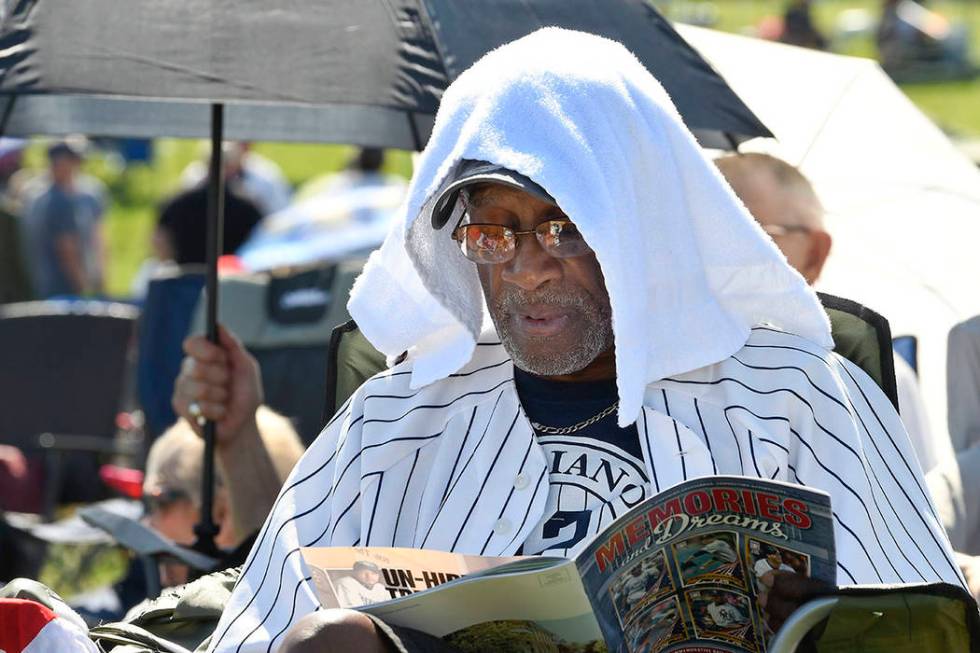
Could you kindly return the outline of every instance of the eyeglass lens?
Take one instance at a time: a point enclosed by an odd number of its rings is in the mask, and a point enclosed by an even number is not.
[[[557,258],[566,258],[584,255],[591,251],[575,225],[567,220],[551,220],[540,223],[533,231],[516,231],[503,225],[487,224],[466,224],[457,228],[453,238],[459,242],[462,253],[469,259],[480,264],[493,264],[505,262],[512,259],[517,249],[517,236],[534,234],[541,247],[550,255]]]

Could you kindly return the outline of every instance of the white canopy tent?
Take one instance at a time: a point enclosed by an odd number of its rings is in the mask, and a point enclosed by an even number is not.
[[[819,289],[861,302],[889,318],[894,336],[913,335],[918,337],[920,379],[932,429],[937,434],[947,433],[945,376],[947,332],[954,323],[980,313],[980,172],[904,95],[874,61],[831,54],[688,26],[678,26],[679,33],[707,59],[779,140],[757,139],[740,146],[741,151],[767,151],[799,167],[814,185],[827,211],[826,224],[835,241]]]

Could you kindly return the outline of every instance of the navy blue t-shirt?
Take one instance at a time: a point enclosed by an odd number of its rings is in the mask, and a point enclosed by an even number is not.
[[[550,489],[545,516],[523,544],[522,553],[526,555],[545,553],[567,557],[575,546],[589,539],[651,493],[635,424],[625,428],[618,427],[614,412],[591,426],[567,435],[548,435],[536,430],[536,437],[544,450],[549,464]],[[571,426],[600,413],[619,398],[614,380],[574,383],[553,381],[535,376],[515,368],[515,383],[524,410],[530,421],[553,427]]]

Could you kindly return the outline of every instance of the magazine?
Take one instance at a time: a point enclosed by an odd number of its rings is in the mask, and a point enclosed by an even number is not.
[[[302,552],[324,607],[350,607],[369,612],[394,625],[410,627],[439,636],[463,651],[524,651],[650,653],[764,652],[772,635],[757,601],[774,571],[781,570],[835,583],[836,567],[830,499],[826,493],[786,483],[741,477],[717,476],[689,480],[640,503],[585,545],[574,559],[538,556],[494,558],[424,550],[391,548],[306,548]]]

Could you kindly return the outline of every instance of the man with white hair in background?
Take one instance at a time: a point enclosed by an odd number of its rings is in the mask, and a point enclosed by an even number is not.
[[[962,582],[898,416],[875,383],[854,365],[833,354],[828,321],[815,295],[749,216],[685,127],[662,87],[622,45],[594,36],[551,28],[539,31],[487,54],[448,88],[398,221],[353,289],[349,308],[365,336],[383,353],[406,360],[366,381],[341,408],[298,464],[272,509],[210,643],[210,651],[447,651],[436,639],[347,610],[321,610],[299,549],[306,546],[401,546],[490,555],[575,554],[591,537],[641,500],[691,477],[726,474],[777,479],[826,490],[834,504],[838,583]],[[189,359],[174,404],[182,415],[193,402],[241,452],[256,451],[252,416],[261,396],[254,373],[238,369],[227,350],[194,338],[185,344]],[[773,627],[826,586],[795,574],[781,573],[767,596],[766,611]],[[253,474],[225,477],[232,493]]]
[[[148,453],[142,493],[147,507],[147,521],[156,531],[179,545],[190,546],[195,542],[194,526],[200,521],[204,444],[186,420],[181,419],[154,441]],[[303,446],[288,420],[263,406],[258,410],[256,418],[260,436],[269,455],[272,470],[280,485],[304,451]],[[236,548],[250,545],[249,537],[259,525],[253,522],[254,506],[244,506],[220,483],[214,495],[213,514],[219,531],[214,540],[219,549],[232,555]],[[187,582],[188,569],[180,563],[161,563],[161,583],[164,588]],[[219,452],[219,465],[228,459]]]
[[[798,271],[810,285],[815,284],[830,253],[833,237],[824,229],[823,208],[812,185],[798,169],[772,155],[750,152],[719,157],[715,163],[744,205],[785,256],[789,265]],[[923,473],[932,470],[950,451],[948,444],[937,439],[930,429],[916,374],[909,364],[899,355],[893,354],[901,418],[915,449]]]
[[[714,161],[747,209],[774,241],[787,258],[787,262],[811,284],[817,280],[830,250],[831,237],[824,229],[822,217],[823,209],[809,181],[794,167],[775,157],[760,152],[722,156]],[[952,446],[945,434],[940,435],[947,441],[935,440],[929,427],[915,372],[897,353],[894,358],[901,417],[915,449],[940,519],[957,553],[956,558],[974,596],[980,596],[980,559],[973,556],[980,553],[980,507],[976,499],[980,485],[980,474],[975,473],[980,462],[980,447],[951,455]]]

